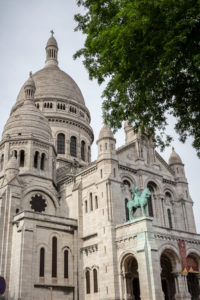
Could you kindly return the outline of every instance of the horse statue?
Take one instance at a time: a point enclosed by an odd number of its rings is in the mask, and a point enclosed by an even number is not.
[[[129,211],[129,221],[135,220],[134,219],[134,215],[138,207],[141,207],[143,217],[144,216],[146,216],[146,209],[148,198],[151,194],[150,190],[147,188],[144,189],[141,194],[139,193],[138,188],[139,187],[133,187],[133,195],[131,200],[127,202],[127,207]]]

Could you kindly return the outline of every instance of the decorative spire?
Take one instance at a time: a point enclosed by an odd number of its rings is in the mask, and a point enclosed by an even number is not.
[[[46,66],[53,65],[58,65],[57,55],[58,51],[58,47],[56,39],[54,37],[54,31],[52,30],[50,31],[51,35],[47,43],[46,48]]]
[[[32,72],[30,72],[29,75],[29,77],[27,81],[25,82],[24,87],[25,95],[25,99],[29,101],[34,99],[34,95],[36,87],[35,88],[35,83],[32,76]]]

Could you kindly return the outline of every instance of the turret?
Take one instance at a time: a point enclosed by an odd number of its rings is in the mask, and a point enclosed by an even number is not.
[[[172,147],[172,152],[169,159],[168,163],[171,169],[174,171],[175,175],[177,181],[183,181],[187,183],[187,180],[185,176],[184,165],[180,157],[175,151],[174,147]]]
[[[46,47],[46,66],[51,65],[58,65],[58,61],[57,57],[58,53],[58,47],[57,42],[53,35],[54,33],[52,29],[51,32],[51,36],[48,41]]]
[[[98,151],[98,160],[104,159],[107,158],[116,158],[116,151],[115,147],[116,145],[116,141],[114,137],[112,132],[108,126],[104,124],[99,134],[99,137],[97,141]]]

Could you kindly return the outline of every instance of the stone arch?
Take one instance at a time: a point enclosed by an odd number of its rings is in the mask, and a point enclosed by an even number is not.
[[[136,256],[133,253],[129,252],[122,257],[120,264],[120,273],[122,276],[122,290],[123,298],[126,299],[132,299],[139,300],[140,298],[140,285],[139,281],[138,264]]]
[[[177,285],[175,281],[176,280],[175,275],[179,271],[181,270],[179,255],[178,256],[177,251],[174,251],[174,248],[170,246],[171,247],[167,246],[168,247],[163,248],[161,253],[160,254],[160,262],[161,274],[160,272],[162,286],[162,290],[164,295],[164,299],[169,300],[174,299],[175,295],[178,291],[177,289]]]
[[[145,179],[144,184],[144,188],[147,187],[148,183],[150,182],[154,183],[157,187],[157,190],[158,194],[161,194],[162,189],[162,185],[157,179],[153,177],[153,178],[149,176]]]
[[[167,242],[164,244],[158,249],[159,253],[159,258],[165,252],[170,259],[172,260],[173,266],[173,271],[176,272],[180,272],[181,270],[181,263],[179,251],[172,243],[173,242]]]
[[[187,250],[187,272],[188,270],[187,278],[187,282],[188,290],[191,296],[191,299],[194,300],[199,299],[200,293],[199,271],[200,269],[200,256],[198,252],[199,251],[192,251],[192,249],[191,248],[188,252]]]
[[[125,172],[121,173],[120,176],[121,178],[122,184],[124,180],[128,180],[130,182],[131,186],[131,189],[133,185],[136,186],[136,181],[134,177],[130,174]]]
[[[49,191],[46,189],[40,186],[31,186],[33,187],[28,187],[24,192],[23,197],[24,201],[23,201],[24,203],[25,199],[27,199],[28,194],[36,192],[34,193],[40,193],[40,192],[44,194],[51,200],[52,204],[53,205],[55,210],[58,208],[58,201],[54,194],[50,191]]]

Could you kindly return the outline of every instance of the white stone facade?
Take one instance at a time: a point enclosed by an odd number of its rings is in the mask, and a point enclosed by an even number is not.
[[[126,144],[116,150],[115,139],[110,129],[103,125],[97,142],[98,156],[96,161],[91,162],[91,146],[94,138],[90,122],[90,115],[80,90],[71,77],[59,69],[57,56],[58,48],[56,41],[52,34],[47,44],[46,50],[47,54],[45,67],[30,77],[23,86],[4,129],[0,149],[0,276],[6,277],[7,285],[5,299],[14,300],[58,299],[79,300],[149,300],[200,299],[199,287],[200,251],[200,236],[196,232],[191,199],[182,161],[178,154],[173,150],[168,164],[156,152],[151,141],[139,133],[135,134],[132,127],[125,121]],[[133,221],[128,221],[127,202],[132,199],[132,187],[138,187],[140,192],[148,187],[152,194],[148,200],[147,217],[143,217],[139,208]]]

